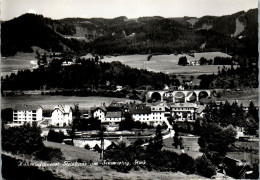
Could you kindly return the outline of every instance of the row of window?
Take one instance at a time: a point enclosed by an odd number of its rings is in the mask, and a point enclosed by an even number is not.
[[[19,116],[17,117],[22,116],[24,117],[25,116],[29,117],[28,116],[36,117],[36,114],[28,114],[24,115],[20,114],[15,114],[12,116],[16,117]]]
[[[36,120],[36,118],[19,118],[15,117],[14,120]]]
[[[28,111],[19,111],[15,110],[12,112],[16,113],[20,112],[19,113],[21,112],[22,113],[36,113],[36,110]]]
[[[172,110],[193,110],[195,108],[172,108]]]
[[[139,118],[140,122],[142,120],[149,120],[149,118]],[[158,117],[153,117],[153,119],[161,119],[161,117],[157,118]]]

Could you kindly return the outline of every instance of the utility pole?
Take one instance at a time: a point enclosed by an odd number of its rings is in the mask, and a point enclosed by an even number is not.
[[[101,125],[100,134],[101,146],[100,159],[103,160],[104,150],[104,141],[103,132],[103,128]]]

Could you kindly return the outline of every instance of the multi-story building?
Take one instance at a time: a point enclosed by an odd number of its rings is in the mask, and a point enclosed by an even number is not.
[[[101,122],[105,120],[106,111],[105,107],[94,107],[90,108],[90,109],[92,116],[92,117],[97,118],[100,120],[101,120]]]
[[[151,111],[150,120],[149,120],[151,125],[152,123],[155,126],[164,124],[162,123],[168,120],[167,119],[169,116],[170,118],[170,109],[168,108],[167,107],[164,103],[159,103],[161,104],[152,104],[151,107]]]
[[[129,107],[129,113],[133,116],[131,117],[135,120],[133,121],[141,121],[139,122],[150,124],[151,111],[151,107],[149,106],[144,105],[146,104],[139,104],[135,105]]]
[[[37,105],[16,105],[13,109],[13,123],[16,124],[23,125],[24,123],[28,123],[33,124],[31,123],[35,122],[37,123],[43,119],[43,108],[41,106]]]
[[[72,108],[68,105],[58,105],[56,106],[55,106],[52,112],[51,121],[51,123],[50,124],[54,126],[66,126],[72,123]]]
[[[101,123],[106,124],[108,124],[110,126],[118,125],[122,120],[122,112],[120,111],[110,111],[112,112],[107,112],[105,118],[105,120],[101,121]]]
[[[171,116],[175,118],[177,120],[182,120],[180,121],[189,120],[195,120],[195,111],[198,107],[197,108],[197,104],[191,103],[176,103],[171,105],[170,104],[171,110]]]

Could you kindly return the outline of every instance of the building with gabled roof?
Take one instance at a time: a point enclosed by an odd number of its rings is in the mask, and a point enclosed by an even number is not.
[[[172,117],[175,117],[176,120],[181,120],[179,121],[188,120],[195,120],[195,112],[198,107],[198,105],[193,103],[175,103],[170,105],[171,109]]]
[[[31,123],[35,122],[37,123],[43,119],[43,108],[41,106],[37,105],[16,105],[13,109],[13,123],[19,125],[23,125],[24,123],[28,123],[33,124]]]
[[[101,120],[101,122],[105,120],[106,110],[106,108],[102,106],[100,107],[91,107],[90,110],[92,117],[97,118],[100,120]]]
[[[146,106],[145,104],[137,104],[129,107],[129,112],[132,116],[134,120],[134,121],[138,121],[148,123],[150,119],[151,110],[150,106]]]
[[[68,105],[58,105],[56,106],[55,106],[52,112],[51,120],[50,124],[54,126],[59,126],[59,127],[63,126],[67,126],[72,123],[72,108]]]

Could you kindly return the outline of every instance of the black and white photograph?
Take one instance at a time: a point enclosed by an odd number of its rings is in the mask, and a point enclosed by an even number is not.
[[[1,174],[3,179],[22,180],[63,180],[67,179],[80,180],[198,180],[211,180],[259,179],[259,121],[258,58],[258,0],[0,0],[1,12],[1,164]]]

